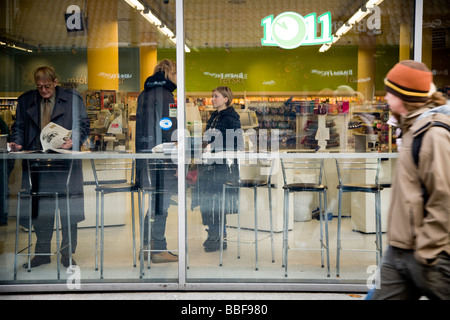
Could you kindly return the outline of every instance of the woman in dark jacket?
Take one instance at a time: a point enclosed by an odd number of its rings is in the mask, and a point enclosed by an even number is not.
[[[202,216],[203,223],[207,228],[208,235],[204,245],[205,252],[212,252],[220,249],[220,224],[219,220],[222,203],[223,184],[227,182],[236,182],[239,178],[239,171],[237,162],[235,160],[230,163],[225,159],[217,159],[215,163],[199,165],[198,189],[200,209]],[[212,91],[212,100],[213,108],[215,109],[207,123],[204,140],[208,140],[207,151],[213,152],[228,151],[237,151],[242,145],[242,138],[240,117],[231,105],[233,98],[232,91],[227,87],[218,87]],[[226,249],[226,243],[224,243],[224,249]]]
[[[175,141],[176,137],[172,138],[176,133],[177,123],[176,114],[170,114],[170,105],[175,103],[173,92],[176,88],[176,65],[174,61],[165,59],[161,61],[155,68],[153,75],[147,78],[143,92],[139,95],[136,116],[136,152],[151,152],[152,148],[163,143]],[[167,251],[167,245],[165,236],[166,222],[172,195],[177,192],[177,179],[175,170],[151,170],[149,179],[146,166],[147,162],[143,160],[136,160],[136,183],[138,187],[147,186],[150,179],[152,187],[160,191],[152,199],[150,214],[154,220],[151,224],[151,250],[157,250],[151,254],[152,263],[177,262],[179,257]],[[149,217],[147,213],[144,223],[144,243],[148,243],[148,221]],[[166,166],[168,162],[155,166]]]
[[[55,72],[51,67],[41,67],[36,70],[34,77],[37,89],[28,91],[19,97],[16,115],[16,120],[12,127],[11,143],[10,144],[12,151],[42,150],[40,139],[41,128],[45,126],[43,118],[43,102],[48,100],[53,108],[48,120],[72,131],[72,137],[61,148],[80,151],[81,146],[88,137],[90,130],[90,123],[82,98],[78,92],[72,90],[59,87]],[[54,222],[53,200],[40,199],[38,203],[33,202],[33,224],[37,237],[35,253],[50,253]],[[75,252],[77,241],[77,223],[84,220],[83,176],[81,160],[74,160],[70,183],[70,207],[71,227],[72,253]],[[41,173],[33,185],[33,189],[37,188],[40,191],[52,191],[59,192],[66,189],[67,174],[61,172]],[[68,244],[68,234],[66,218],[67,212],[67,206],[65,201],[59,201],[63,232],[62,247]],[[50,256],[36,255],[31,262],[31,267],[36,267],[42,264],[50,263]],[[22,188],[29,189],[28,168],[23,160]],[[21,209],[21,219],[20,224],[29,229],[27,211],[24,205]],[[67,248],[62,250],[61,262],[66,267],[70,266]],[[57,161],[68,170],[70,166],[70,160]],[[48,163],[55,164],[54,160]],[[73,258],[71,264],[75,264]]]

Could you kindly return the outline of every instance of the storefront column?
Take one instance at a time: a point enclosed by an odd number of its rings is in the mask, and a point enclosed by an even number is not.
[[[362,34],[360,38],[359,42],[364,44],[359,46],[358,51],[358,80],[357,91],[361,93],[367,101],[371,101],[374,98],[375,92],[374,82],[375,78],[375,41],[374,37],[372,37]]]
[[[157,63],[157,51],[155,48],[147,47],[140,47],[140,78],[141,90],[145,89],[144,88],[145,81],[148,77],[152,75],[155,67]]]
[[[119,62],[118,39],[117,2],[103,0],[105,1],[87,1],[87,11],[89,14],[87,62],[88,62],[88,78],[89,76],[88,87],[89,90],[119,90]]]
[[[422,62],[426,64],[431,70],[432,66],[432,48],[433,28],[424,28],[422,31],[423,35],[422,40]]]
[[[409,60],[410,58],[411,43],[410,38],[411,37],[410,30],[410,24],[405,23],[401,23],[400,25],[399,44],[399,61],[405,60]]]

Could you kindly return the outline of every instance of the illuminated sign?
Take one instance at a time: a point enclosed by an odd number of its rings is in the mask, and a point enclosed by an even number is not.
[[[332,42],[333,38],[331,34],[331,13],[327,12],[316,18],[316,13],[312,13],[305,16],[304,17],[297,13],[293,12],[284,12],[275,17],[271,15],[261,20],[261,24],[264,28],[264,36],[261,40],[262,46],[278,46],[285,49],[293,49],[303,45],[317,45]],[[321,24],[321,35],[317,37],[317,25]]]

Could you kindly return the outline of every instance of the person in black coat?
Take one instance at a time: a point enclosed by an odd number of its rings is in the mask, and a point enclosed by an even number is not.
[[[198,181],[198,192],[200,209],[203,223],[207,228],[207,240],[203,243],[205,252],[212,252],[220,249],[220,223],[219,219],[222,206],[223,188],[223,184],[227,182],[237,182],[239,178],[239,168],[236,160],[230,161],[226,159],[218,159],[212,163],[204,164],[199,166]],[[242,149],[243,145],[243,139],[241,130],[241,124],[239,115],[232,106],[233,94],[230,88],[223,86],[215,88],[212,92],[212,103],[215,110],[208,121],[206,126],[204,138],[208,144],[205,150],[213,153],[223,151],[234,151]],[[236,211],[233,204],[231,209],[226,208],[227,211]],[[233,195],[236,203],[238,194],[235,192]],[[230,191],[226,196],[228,197],[232,195]],[[226,249],[226,243],[224,243],[224,249]]]
[[[34,74],[34,79],[37,89],[26,92],[18,98],[16,120],[12,126],[12,130],[10,146],[12,151],[25,151],[42,150],[40,139],[40,133],[45,124],[50,121],[72,131],[71,139],[67,140],[60,148],[70,150],[79,151],[90,132],[90,123],[83,100],[80,94],[76,91],[59,87],[57,78],[53,68],[44,66],[37,69]],[[50,253],[54,222],[54,199],[39,199],[39,202],[25,203],[21,207],[21,225],[27,228],[32,228],[28,223],[29,219],[27,207],[33,205],[32,222],[37,238],[35,253]],[[81,160],[74,160],[70,183],[70,222],[72,254],[74,253],[77,245],[77,223],[84,220],[84,209],[83,186],[82,164]],[[47,191],[60,192],[66,188],[67,173],[57,172],[41,173],[32,186],[40,191]],[[67,206],[66,201],[59,201],[59,208],[61,213],[62,227],[62,249],[61,262],[65,267],[69,267],[67,212]],[[36,255],[31,261],[31,268],[51,262],[50,256]],[[23,160],[22,189],[29,189],[28,167]],[[50,117],[45,120],[43,110],[46,101],[50,102]],[[58,164],[66,167],[68,173],[70,166],[70,160],[58,160]],[[49,161],[49,164],[55,164],[55,161]],[[24,268],[28,268],[28,264],[24,264]],[[73,258],[71,264],[76,264]]]
[[[9,195],[9,189],[8,184],[10,175],[14,167],[15,160],[5,160],[0,158],[0,171],[1,175],[0,182],[0,226],[6,226],[8,221],[8,211],[9,203],[8,199]],[[5,121],[0,117],[0,135],[7,135],[7,142],[11,138],[9,137],[10,131]],[[0,150],[0,152],[6,152],[6,150]]]
[[[136,116],[136,140],[135,144],[137,153],[146,152],[151,152],[152,148],[163,143],[176,141],[176,136],[177,123],[176,114],[171,114],[170,105],[175,103],[173,92],[176,88],[176,62],[166,59],[158,63],[154,70],[154,74],[146,79],[144,89],[138,97]],[[176,168],[173,164],[173,170],[155,170],[147,171],[147,161],[137,159],[136,164],[136,185],[141,188],[150,184],[159,191],[152,199],[150,213],[152,221],[151,226],[151,250],[157,250],[152,252],[151,257],[153,263],[177,262],[179,257],[167,251],[167,244],[165,234],[167,217],[172,195],[177,193],[177,183]],[[148,224],[149,214],[147,213],[144,223],[144,243],[148,243]],[[155,164],[156,168],[169,165],[166,163]]]

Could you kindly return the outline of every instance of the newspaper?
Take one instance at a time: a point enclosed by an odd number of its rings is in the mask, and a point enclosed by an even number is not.
[[[43,152],[47,152],[51,151],[58,152],[63,152],[67,150],[61,149],[61,147],[67,140],[71,139],[72,131],[68,130],[61,126],[52,122],[51,122],[45,126],[41,132],[40,138]]]

